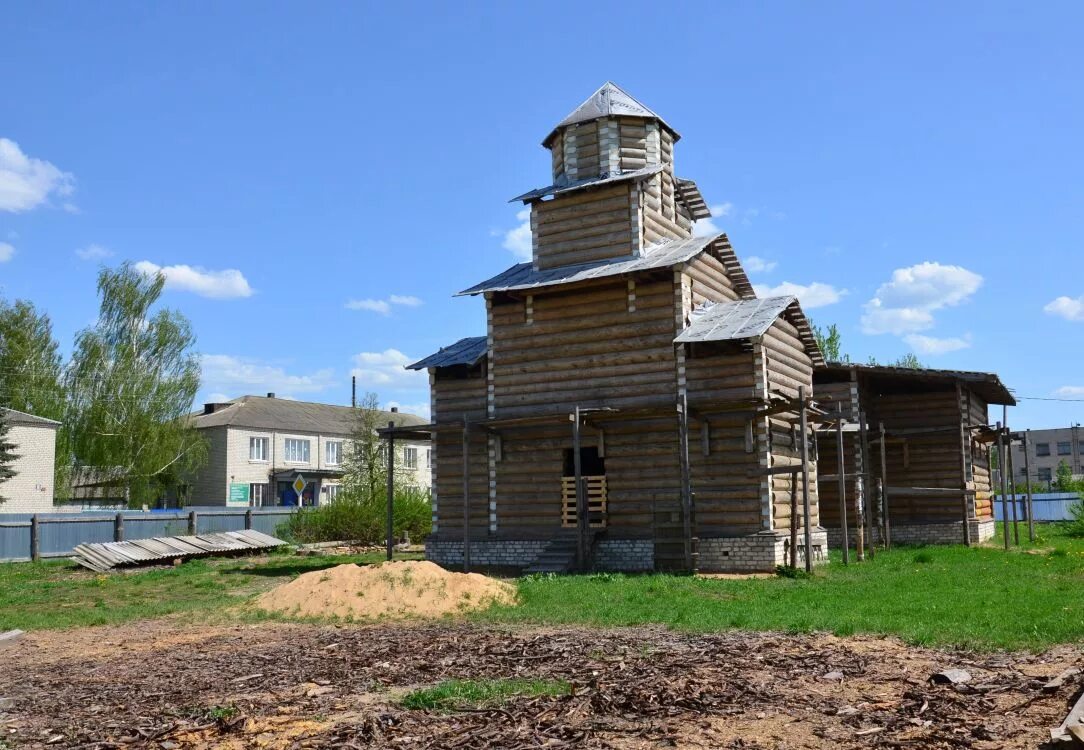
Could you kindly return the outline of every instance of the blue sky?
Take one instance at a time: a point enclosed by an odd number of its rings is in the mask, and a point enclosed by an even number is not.
[[[797,292],[816,323],[837,322],[852,358],[890,360],[910,350],[931,366],[997,371],[1021,396],[1084,399],[1084,273],[1084,92],[1083,5],[1076,3],[644,3],[613,3],[10,3],[5,7],[0,142],[0,292],[9,299],[28,298],[50,313],[63,347],[96,315],[96,268],[126,260],[168,270],[166,303],[191,317],[204,355],[205,396],[266,392],[348,404],[352,370],[365,389],[412,409],[428,403],[426,378],[403,373],[400,365],[461,337],[485,332],[483,303],[450,295],[515,263],[517,210],[508,198],[548,182],[548,153],[538,145],[553,125],[609,78],[661,114],[683,135],[675,153],[678,174],[696,180],[758,286]],[[1009,414],[1013,426],[1046,427],[1084,420],[1084,401],[1028,401]]]

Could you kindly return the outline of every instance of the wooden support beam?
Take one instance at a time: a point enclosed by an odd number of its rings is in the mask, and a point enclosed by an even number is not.
[[[891,548],[891,539],[889,509],[889,489],[887,485],[887,472],[886,447],[884,439],[885,433],[885,428],[882,421],[879,425],[879,431],[881,436],[880,453],[881,474],[880,481],[881,493],[882,525],[884,537],[884,544],[886,550]],[[905,466],[908,463],[905,457]],[[905,447],[905,455],[906,457],[906,445]]]
[[[800,385],[799,391],[801,430],[802,487],[804,524],[805,566],[807,573],[812,573],[812,558],[811,501],[809,489],[809,456],[807,411],[808,407],[805,397],[805,387]]]
[[[387,444],[386,517],[386,558],[389,562],[393,559],[394,549],[393,529],[394,519],[394,498],[395,486],[394,482],[395,466],[395,452],[394,421],[388,421]]]
[[[1026,481],[1028,526],[1029,532],[1029,541],[1035,542],[1035,531],[1033,507],[1033,494],[1031,481],[1030,462],[1030,429],[1026,431],[1023,439]]]
[[[683,538],[686,570],[696,573],[696,563],[693,546],[693,515],[694,511],[691,484],[687,410],[685,399],[683,394],[677,406],[679,427],[679,456],[681,473]]]
[[[860,412],[859,416],[860,432],[860,449],[862,457],[863,474],[862,478],[863,488],[863,497],[865,502],[866,544],[871,559],[875,558],[875,547],[873,531],[874,523],[874,505],[872,500],[873,494],[870,466],[870,451],[868,433],[867,417],[865,412]]]
[[[587,536],[589,528],[588,512],[586,495],[582,477],[581,444],[581,410],[577,404],[574,408],[572,416],[573,426],[573,457],[576,498],[577,526],[577,569],[582,572],[586,570],[588,553],[587,546]]]
[[[846,481],[843,424],[842,412],[836,424],[837,440],[838,489],[842,537],[842,558],[844,565],[849,565],[849,534],[846,498]]]

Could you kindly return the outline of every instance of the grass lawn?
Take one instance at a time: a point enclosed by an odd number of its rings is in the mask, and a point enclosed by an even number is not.
[[[557,696],[570,694],[571,686],[568,682],[554,680],[520,679],[487,679],[483,680],[446,680],[434,686],[413,691],[404,696],[401,702],[406,708],[418,710],[423,709],[450,710],[498,704],[519,696]]]
[[[1037,650],[1059,643],[1084,642],[1084,539],[1069,538],[1063,525],[1040,525],[1038,542],[1004,553],[998,539],[984,547],[899,547],[861,564],[842,566],[838,552],[832,552],[832,563],[808,578],[709,579],[684,576],[607,574],[519,579],[521,603],[514,607],[497,607],[472,617],[482,622],[612,626],[659,624],[685,630],[712,631],[734,628],[891,634],[917,644]],[[382,559],[381,553],[343,557],[299,557],[282,553],[266,557],[190,561],[177,567],[98,575],[63,562],[0,564],[0,631],[15,627],[27,630],[110,624],[185,612],[200,620],[259,618],[258,614],[225,610],[255,594],[301,573],[347,562],[372,563]]]
[[[241,602],[249,596],[290,579],[298,574],[344,563],[374,563],[385,559],[382,552],[353,556],[322,556],[302,557],[281,553],[259,558],[227,558],[190,560],[177,567],[122,570],[106,575],[75,567],[68,561],[0,564],[0,631],[17,628],[25,630],[62,628],[111,624],[181,613],[212,613]],[[417,559],[420,555],[397,555],[397,559]]]
[[[1084,641],[1084,539],[1069,538],[1061,525],[1039,526],[1037,543],[1005,552],[999,547],[899,547],[877,554],[875,560],[843,567],[838,552],[833,552],[831,565],[807,579],[784,578],[728,580],[658,575],[631,576],[610,574],[522,579],[520,586],[522,605],[491,610],[482,616],[499,622],[578,623],[606,626],[660,623],[681,629],[708,631],[737,628],[797,631],[825,630],[842,635],[857,633],[892,634],[922,645],[957,645],[975,648],[1041,649],[1054,644]],[[1021,526],[1022,540],[1027,540],[1026,527]]]

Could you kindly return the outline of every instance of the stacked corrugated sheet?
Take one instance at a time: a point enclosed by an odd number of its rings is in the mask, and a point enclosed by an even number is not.
[[[242,530],[186,536],[159,537],[128,541],[86,544],[75,547],[71,559],[78,564],[99,572],[106,572],[115,567],[158,563],[164,561],[233,553],[258,551],[286,545],[284,541],[255,530]]]

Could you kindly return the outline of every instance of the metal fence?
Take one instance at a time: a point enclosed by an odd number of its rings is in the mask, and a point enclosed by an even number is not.
[[[1071,507],[1082,501],[1077,493],[1035,493],[1033,497],[1034,520],[1038,522],[1063,521],[1072,519]],[[1010,521],[1013,516],[1013,505],[1015,504],[1016,516],[1017,520],[1027,520],[1027,499],[1025,494],[1009,495],[1008,513]],[[996,521],[1003,521],[1003,508],[1000,494],[994,497],[994,513]]]
[[[281,524],[298,510],[290,507],[233,509],[218,507],[195,508],[188,507],[181,510],[20,514],[0,514],[0,562],[7,562],[66,557],[80,544],[252,529],[274,536]]]

